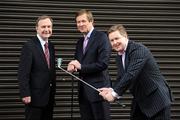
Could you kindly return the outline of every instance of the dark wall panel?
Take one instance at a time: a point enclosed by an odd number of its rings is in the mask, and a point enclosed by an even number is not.
[[[50,41],[54,42],[57,52],[56,57],[63,57],[63,67],[66,68],[67,64],[73,57],[76,42],[81,35],[79,32],[77,32],[74,18],[75,12],[82,8],[89,9],[93,12],[95,20],[95,27],[105,32],[111,25],[119,23],[123,24],[127,29],[130,39],[144,44],[151,50],[157,61],[164,76],[172,89],[175,99],[174,103],[172,105],[172,114],[171,116],[172,120],[176,120],[180,119],[180,63],[180,2],[177,0],[102,0],[53,0],[49,1],[33,0],[29,1],[23,0],[1,0],[0,3],[0,120],[24,120],[24,107],[19,97],[19,91],[17,77],[17,72],[21,47],[27,40],[36,34],[35,27],[35,21],[38,16],[46,14],[52,16],[54,20],[54,26],[53,35]],[[73,114],[71,114],[71,100],[72,92],[71,77],[65,73],[58,69],[57,70],[57,85],[56,104],[54,112],[54,116],[55,120],[65,120],[73,118],[75,119],[79,119],[79,108],[77,100],[77,80],[74,81],[73,106]],[[126,105],[126,109],[112,102],[111,115],[113,120],[129,120],[129,117],[131,101],[132,96],[128,92],[123,96],[122,101]],[[114,53],[113,53],[109,68],[113,83],[116,77],[116,68],[114,58]]]

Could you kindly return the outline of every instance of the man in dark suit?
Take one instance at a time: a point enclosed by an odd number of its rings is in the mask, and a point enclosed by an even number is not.
[[[116,62],[117,62],[118,70],[117,80],[115,83],[113,88],[103,88],[98,90],[102,91],[100,93],[107,101],[111,102],[115,100],[120,98],[127,89],[129,89],[133,96],[132,104],[131,119],[134,120],[170,120],[170,108],[172,100],[170,89],[168,85],[160,71],[158,66],[153,56],[148,48],[141,44],[136,43],[132,41],[128,40],[128,36],[125,29],[122,25],[118,24],[111,27],[108,32],[108,36],[113,49],[118,52]]]
[[[20,90],[20,94],[22,98],[22,101],[25,105],[25,114],[26,120],[52,120],[53,118],[53,108],[55,100],[55,85],[56,87],[55,78],[55,53],[53,44],[47,39],[52,35],[52,31],[53,21],[50,16],[41,16],[37,19],[36,23],[36,27],[37,35],[27,42],[24,45],[22,49],[19,66],[18,75],[19,84]]]
[[[110,83],[108,71],[107,69],[111,50],[110,44],[107,35],[104,33],[96,30],[93,26],[93,22],[94,22],[92,13],[88,10],[87,10],[81,9],[83,10],[78,11],[75,18],[76,18],[76,22],[78,30],[84,35],[77,43],[76,47],[75,56],[75,60],[72,60],[68,65],[68,66],[67,70],[71,72],[78,71],[80,76],[83,80],[97,88],[106,87],[110,87]],[[101,97],[98,92],[83,83],[79,82],[79,100],[81,119],[84,120],[109,120],[110,118],[110,104]]]

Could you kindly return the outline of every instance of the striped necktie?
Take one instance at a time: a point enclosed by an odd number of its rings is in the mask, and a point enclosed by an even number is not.
[[[48,45],[47,41],[44,45],[45,49],[44,53],[45,55],[46,60],[48,67],[49,69],[50,67],[50,63],[49,58],[50,58],[48,46]]]

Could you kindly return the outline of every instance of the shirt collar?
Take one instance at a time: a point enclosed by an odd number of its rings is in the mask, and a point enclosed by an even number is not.
[[[44,46],[44,44],[46,43],[46,41],[43,40],[39,35],[38,33],[37,36],[42,46]],[[48,41],[47,42],[48,42]]]
[[[94,27],[92,27],[92,28],[85,37],[85,34],[84,37],[90,38],[90,36],[92,32],[94,29]]]

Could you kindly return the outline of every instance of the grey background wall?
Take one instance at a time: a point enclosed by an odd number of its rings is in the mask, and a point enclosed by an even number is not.
[[[105,31],[112,25],[118,23],[124,24],[129,34],[130,39],[144,44],[151,50],[159,65],[162,72],[170,86],[174,95],[175,99],[174,103],[172,105],[172,120],[180,120],[180,42],[180,1],[176,0],[98,0],[52,0],[50,1],[46,0],[40,1],[42,0],[1,0],[0,3],[0,120],[24,120],[23,112],[24,113],[23,105],[19,97],[19,93],[17,77],[17,72],[21,47],[24,43],[26,41],[30,38],[35,35],[35,21],[38,16],[46,14],[52,16],[54,20],[54,25],[53,36],[51,40],[55,45],[57,53],[56,56],[63,58],[63,67],[66,68],[67,64],[73,57],[76,42],[81,35],[81,34],[77,32],[74,18],[75,12],[82,8],[89,9],[93,12],[95,19],[95,28]],[[54,120],[67,120],[72,118],[75,119],[79,119],[79,109],[77,99],[77,80],[74,81],[73,106],[73,114],[71,114],[72,109],[71,108],[71,92],[72,88],[70,76],[58,69],[57,70],[57,85],[56,104],[54,112]],[[122,101],[126,105],[126,109],[112,102],[111,112],[112,120],[129,120],[130,103],[132,97],[127,90],[127,93],[123,96]],[[114,53],[111,59],[109,68],[113,83],[115,81],[116,69],[114,58]]]

